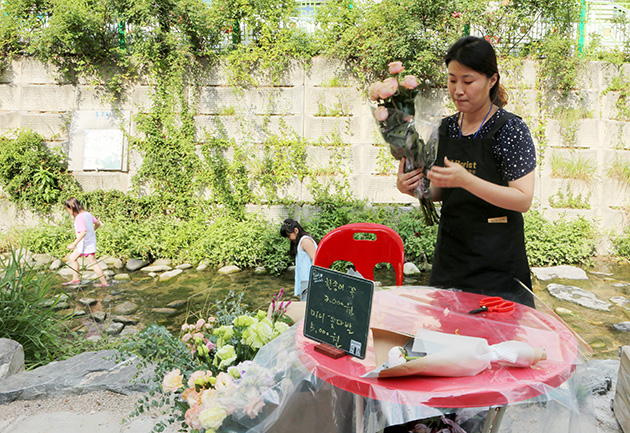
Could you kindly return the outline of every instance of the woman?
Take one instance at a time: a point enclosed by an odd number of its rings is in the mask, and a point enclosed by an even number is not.
[[[430,282],[431,286],[462,289],[466,291],[502,297],[534,307],[529,265],[526,257],[522,214],[530,208],[534,192],[535,149],[532,138],[526,125],[519,117],[503,109],[507,102],[506,94],[501,86],[495,51],[490,43],[480,38],[469,36],[460,39],[449,49],[445,61],[448,71],[448,91],[459,112],[444,119],[440,127],[437,163],[426,175],[430,180],[433,200],[442,202],[441,215]],[[411,195],[423,175],[420,169],[404,174],[404,159],[399,166],[397,189]]]
[[[299,296],[301,301],[306,301],[310,270],[314,261],[317,244],[311,235],[304,230],[298,222],[292,219],[285,219],[281,227],[280,232],[281,236],[286,237],[291,241],[289,253],[295,260],[295,282],[294,295]]]

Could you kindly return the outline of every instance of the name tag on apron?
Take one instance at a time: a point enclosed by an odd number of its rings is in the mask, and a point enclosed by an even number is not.
[[[488,218],[488,223],[506,223],[508,222],[508,218],[507,216],[504,216],[500,217]]]

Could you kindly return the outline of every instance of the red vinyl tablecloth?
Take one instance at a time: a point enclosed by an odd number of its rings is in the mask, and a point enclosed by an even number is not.
[[[366,356],[363,360],[347,355],[337,360],[313,350],[318,343],[305,337],[300,327],[296,334],[296,345],[300,362],[318,378],[342,390],[385,403],[443,408],[459,408],[503,405],[525,400],[542,395],[564,383],[571,375],[580,360],[580,346],[574,334],[558,317],[518,304],[513,312],[507,313],[486,312],[472,315],[467,312],[479,306],[480,295],[452,290],[398,288],[374,292],[370,327],[414,335],[419,328],[451,334],[484,338],[491,345],[509,340],[523,341],[534,347],[544,348],[548,358],[531,367],[507,367],[495,365],[472,377],[439,377],[419,376],[383,379],[361,377],[377,367],[373,346],[373,338],[370,332]]]

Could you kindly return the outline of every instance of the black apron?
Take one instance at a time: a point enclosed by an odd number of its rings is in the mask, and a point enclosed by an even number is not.
[[[434,287],[453,288],[489,296],[500,296],[506,299],[534,307],[534,300],[531,290],[531,277],[525,249],[523,216],[520,212],[508,210],[492,205],[461,188],[443,188],[441,214],[433,263],[429,284]],[[496,121],[484,138],[474,139],[449,137],[447,131],[447,120],[442,121],[439,131],[439,141],[437,164],[443,166],[445,155],[452,162],[460,163],[471,173],[487,181],[504,186],[508,185],[499,172],[492,149],[493,139],[503,125],[516,115],[505,112]],[[526,285],[526,290],[520,282]]]

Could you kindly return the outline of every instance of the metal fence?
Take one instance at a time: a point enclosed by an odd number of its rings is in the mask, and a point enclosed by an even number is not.
[[[578,37],[580,51],[596,40],[601,47],[608,49],[629,49],[630,41],[630,2],[619,2],[599,0],[586,0],[583,4],[580,22],[576,24],[575,33]],[[318,8],[324,4],[326,0],[315,1],[309,0],[296,0],[298,12],[292,23],[310,33],[316,32],[317,28],[316,16]],[[527,35],[520,39],[520,44],[526,44],[544,38],[545,34],[551,29],[552,25],[542,20],[538,20],[533,27],[527,30]],[[242,26],[243,41],[248,41],[252,39],[246,28]],[[227,37],[222,46],[228,45],[231,41]]]

